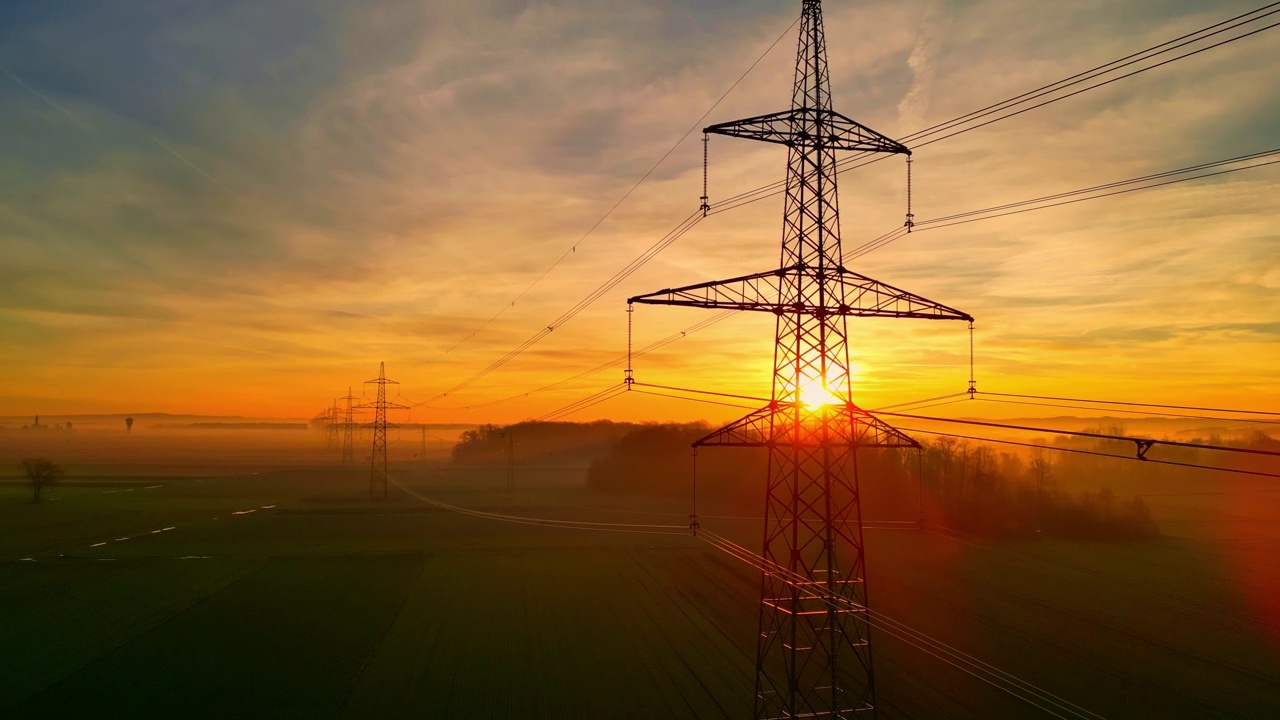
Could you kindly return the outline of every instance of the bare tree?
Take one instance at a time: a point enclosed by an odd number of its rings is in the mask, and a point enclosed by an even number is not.
[[[1043,503],[1044,483],[1049,479],[1052,468],[1051,462],[1046,456],[1045,450],[1041,448],[1036,448],[1032,450],[1029,468],[1032,477],[1035,481],[1036,485],[1037,517],[1037,533],[1043,529]]]
[[[42,491],[46,485],[54,485],[64,474],[62,468],[45,458],[29,458],[21,461],[21,465],[27,478],[31,482],[33,490],[33,502],[40,503]]]

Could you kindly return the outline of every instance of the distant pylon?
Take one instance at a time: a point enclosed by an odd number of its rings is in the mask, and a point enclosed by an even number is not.
[[[338,402],[335,398],[331,407],[326,410],[325,418],[327,434],[326,448],[330,449],[337,445],[340,428],[340,413],[338,407]]]
[[[342,410],[342,441],[341,464],[346,465],[354,465],[354,431],[355,425],[354,418],[356,406],[352,404],[357,398],[353,395],[349,386],[347,396],[338,399],[346,403]]]
[[[373,402],[356,406],[362,408],[372,408],[374,412],[374,420],[364,425],[373,429],[370,480],[370,496],[377,497],[380,489],[380,497],[385,498],[387,494],[388,471],[387,466],[387,430],[399,426],[388,423],[386,413],[388,409],[407,409],[409,406],[386,401],[386,385],[399,385],[399,382],[385,378],[385,363],[380,363],[378,378],[366,381],[366,384],[376,384],[376,398]]]
[[[506,491],[509,495],[514,492],[515,469],[514,462],[514,432],[511,426],[506,432],[508,442],[507,463]]]
[[[855,273],[842,266],[835,150],[910,154],[908,148],[832,110],[820,0],[803,0],[798,54],[791,110],[708,126],[703,132],[781,144],[788,149],[780,268],[761,273],[683,287],[631,298],[628,302],[765,312],[776,315],[772,400],[767,406],[697,441],[694,446],[741,446],[769,448],[762,555],[774,568],[762,572],[755,707],[756,718],[833,718],[874,717],[876,704],[868,618],[857,449],[875,447],[920,447],[913,439],[856,406],[852,400],[846,325],[848,316],[973,320],[970,315]]]

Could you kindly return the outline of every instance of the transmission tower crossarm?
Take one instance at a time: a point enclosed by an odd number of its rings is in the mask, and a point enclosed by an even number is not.
[[[717,309],[806,315],[818,317],[882,317],[972,321],[973,317],[967,313],[840,267],[824,269],[796,265],[765,272],[663,290],[629,298],[629,303],[694,307]]]
[[[715,446],[730,447],[820,447],[838,445],[849,447],[882,448],[919,448],[920,444],[914,439],[851,403],[811,406],[798,402],[781,402],[775,401],[695,441],[693,447]],[[821,417],[832,426],[847,427],[850,432],[824,435],[820,432],[821,425],[812,421]]]
[[[911,154],[910,150],[904,145],[833,110],[803,107],[743,119],[714,124],[703,129],[705,134],[714,134],[780,144],[789,147],[819,148],[865,152]]]

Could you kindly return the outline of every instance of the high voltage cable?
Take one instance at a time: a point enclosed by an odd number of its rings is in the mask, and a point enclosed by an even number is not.
[[[914,226],[915,232],[919,232],[1054,207],[1061,205],[1102,198],[1133,191],[1155,188],[1216,175],[1226,174],[1280,163],[1276,160],[1187,177],[1150,185],[1044,205],[1035,205],[1045,201],[1088,194],[1092,192],[1218,167],[1232,163],[1265,158],[1280,155],[1280,148],[1239,156],[1102,184],[972,211],[918,221]],[[908,228],[901,227],[845,252],[841,257],[841,262],[849,262],[884,247],[908,234]],[[726,311],[665,339],[665,344],[716,323],[736,313]],[[615,366],[624,360],[620,359],[572,379]],[[934,225],[947,219],[969,218],[941,225]],[[1023,209],[995,214],[983,214],[1018,207]],[[514,399],[523,395],[518,395],[508,399]]]
[[[494,400],[462,406],[426,406],[432,409],[460,409],[467,410],[494,405],[522,398],[561,387],[574,381],[625,364],[629,357],[624,354],[616,358],[562,380],[535,389]],[[734,315],[730,310],[712,316],[683,330],[669,335],[633,352],[631,357],[638,357],[657,350],[687,335],[724,320]],[[426,405],[426,402],[414,403],[414,407]]]
[[[917,225],[939,223],[981,214],[1015,208],[1044,201],[1053,200],[1155,179],[1211,168],[1242,161],[1280,155],[1280,148],[1264,151],[1177,169],[1099,185],[1090,187],[997,206],[939,217],[917,223]]]
[[[1036,207],[1004,212],[984,217],[955,221],[925,229],[935,229],[963,224],[981,219],[989,219],[1024,213],[1029,211],[1061,206],[1096,199],[1165,186],[1198,179],[1228,174],[1255,168],[1278,164],[1280,160],[1272,160],[1246,166],[1170,180],[1154,184],[1114,191],[1093,196],[1062,201]],[[1072,195],[1093,191],[1099,188],[1091,188],[1086,190],[1073,192]],[[1042,198],[1031,201],[1025,201],[1019,204],[1025,204],[1042,201],[1048,198]],[[1266,155],[1280,155],[1280,150],[1269,151]],[[1124,181],[1124,183],[1134,183],[1138,180]],[[933,220],[929,223],[942,222],[939,220]]]
[[[882,613],[860,606],[829,590],[824,591],[787,569],[713,532],[704,531],[698,537],[713,547],[764,572],[776,575],[786,584],[807,595],[834,607],[849,607],[865,611],[866,622],[874,629],[907,643],[1055,717],[1066,718],[1052,707],[1079,718],[1097,718],[1101,717],[1042,688],[996,667]],[[393,484],[412,497],[435,507],[459,514],[499,522],[566,529],[637,534],[685,535],[688,527],[681,525],[618,523],[558,519],[497,513],[462,507],[440,501],[408,488],[394,478],[389,478]]]
[[[1172,409],[1208,412],[1260,415],[1276,417],[1280,417],[1280,412],[1247,410],[1194,406],[1158,404],[1154,403],[1074,398],[1065,397],[979,391],[982,394],[1004,397],[1009,397],[1100,404]],[[1233,421],[1239,418],[1214,418]]]
[[[797,591],[838,610],[846,608],[863,611],[865,622],[874,629],[907,643],[1055,717],[1064,718],[1055,708],[1078,718],[1102,718],[1095,713],[1068,701],[1044,689],[955,648],[888,616],[856,603],[830,590],[822,590],[810,580],[711,531],[703,530],[698,537],[717,549],[764,572],[777,578]]]
[[[882,411],[877,414],[933,422],[939,422],[1054,434],[1095,439],[1129,442],[1150,447],[1156,445],[1234,453],[1280,457],[1280,451],[1236,447],[1190,442],[1126,436],[1106,433],[1065,430],[980,420],[917,415],[892,411]],[[1138,459],[1143,459],[1141,454]]]
[[[702,123],[754,69],[773,49],[799,21],[797,17],[765,50],[653,165],[645,172],[643,176],[622,195],[585,233],[509,303],[465,337],[438,355],[434,359],[448,354],[473,338],[520,300],[570,255],[576,252],[576,248],[584,241],[630,197],[653,173]]]
[[[639,394],[652,396],[697,402],[705,404],[746,409],[755,409],[755,406],[751,406],[747,405],[703,398],[688,397],[639,389],[632,391]]]
[[[1267,420],[1247,418],[1235,418],[1163,412],[1152,410],[1137,410],[1092,406],[1077,404],[1053,403],[1032,401],[1004,400],[977,396],[977,400],[990,403],[996,403],[1043,407],[1097,411],[1104,411],[1110,413],[1123,413],[1149,417],[1155,416],[1185,419],[1196,419],[1263,424],[1280,424],[1280,420]],[[975,391],[977,395],[986,394],[981,391]]]
[[[628,392],[626,383],[608,387],[534,419],[533,422],[556,420],[592,406],[606,401]],[[907,409],[917,410],[966,401],[968,392],[961,392],[930,398],[926,398],[870,410],[868,412],[877,412],[891,408],[900,408],[911,406]],[[749,409],[755,407],[701,398],[680,396],[643,390],[632,390],[637,393],[667,398]],[[753,399],[768,403],[767,399],[668,386],[632,383],[632,386],[657,387],[678,391],[716,395],[734,398]]]
[[[1108,71],[1121,63],[1133,64],[1127,61],[1140,61],[1145,56],[1151,57],[1152,52],[1194,37],[1200,35],[1209,36],[1225,30],[1219,30],[1209,35],[1203,35],[1209,31],[1244,19],[1275,7],[1280,6],[1280,1],[1266,5],[1217,23],[1183,35],[1113,61],[1095,67],[1051,84],[1036,89],[1002,102],[991,105],[957,119],[929,129],[945,129],[945,125],[961,120],[965,120],[979,113],[1001,109],[1001,107],[1035,94],[1040,94],[1044,91],[1068,86],[1067,83],[1079,82],[1094,77],[1102,71]],[[1260,18],[1253,18],[1245,22],[1250,22]]]
[[[1098,194],[1090,195],[1101,190],[1130,185],[1242,161],[1280,155],[1280,149],[1276,149],[1178,169],[1030,199],[952,215],[942,218],[933,218],[915,222],[911,229],[900,227],[862,244],[842,254],[842,262],[850,262],[896,241],[913,232],[921,232],[1067,205],[1176,184],[1193,180],[1228,174],[1280,163],[1280,159],[1206,173]],[[1051,200],[1069,197],[1073,199],[1043,204]],[[999,212],[1007,208],[1022,208]],[[954,218],[966,218],[945,222]]]
[[[389,478],[390,482],[411,496],[428,504],[453,512],[478,518],[510,523],[570,529],[643,534],[685,535],[689,532],[686,526],[676,525],[612,523],[566,520],[501,514],[461,507],[439,501],[417,492],[403,485],[394,478]]]
[[[846,607],[863,611],[867,623],[872,629],[901,641],[1055,717],[1066,718],[1059,711],[1078,718],[1102,718],[1098,714],[1069,701],[1041,687],[943,642],[881,612],[859,605],[828,589],[821,589],[801,576],[705,528],[698,536],[712,547],[763,572],[772,574],[799,592],[838,609]],[[407,494],[428,504],[455,513],[493,521],[564,529],[641,534],[686,535],[686,525],[620,523],[558,519],[496,513],[452,505],[418,493],[391,477],[391,482]],[[1133,585],[1135,590],[1148,591],[1145,587]],[[1180,601],[1181,596],[1169,596]]]
[[[1258,167],[1280,163],[1276,160],[1246,166],[1170,180],[1165,182],[1096,195],[1086,194],[1102,190],[1221,166],[1231,163],[1280,155],[1280,148],[1235,157],[1088,187],[962,213],[919,221],[914,224],[915,232],[919,232],[1054,207],[1067,204],[1097,199],[1139,190],[1151,189],[1211,176],[1227,174]],[[885,246],[909,234],[907,227],[900,227],[845,252],[840,260],[847,263]],[[559,382],[530,392],[516,394],[502,399],[462,407],[468,409],[501,403],[559,387],[572,381],[616,366],[627,360],[625,355],[602,365]],[[724,311],[633,354],[638,356],[717,323],[734,315],[734,311]],[[472,378],[477,379],[497,368],[552,331],[555,327],[548,327],[504,358],[500,362]],[[1036,203],[1081,195],[1087,195],[1073,200],[1041,205]],[[678,237],[660,240],[663,249]],[[995,214],[983,214],[1018,207],[1023,209]],[[970,218],[940,225],[934,224],[957,218]],[[598,299],[599,295],[589,296],[591,303]],[[612,283],[608,289],[612,289],[623,277]],[[572,314],[577,315],[585,306]],[[563,318],[561,324],[569,318]]]
[[[626,386],[619,383],[566,406],[536,418],[534,422],[543,422],[557,420],[613,398],[618,395],[626,392]]]
[[[995,123],[1111,83],[1250,36],[1275,27],[1280,23],[1275,23],[1229,39],[1170,58],[1153,65],[1090,85],[1066,94],[972,125],[968,123],[1046,96],[1052,93],[1177,49],[1206,38],[1243,26],[1279,12],[1273,9],[1280,3],[1273,3],[1236,17],[1166,42],[1001,102],[903,137],[900,142],[907,143],[954,128],[965,127],[920,143],[914,143],[913,148],[923,147],[948,138]],[[779,181],[732,196],[713,205],[712,214],[731,210],[781,193],[786,183]],[[837,161],[838,173],[859,168],[885,159],[881,156],[859,163],[868,154],[859,153]],[[1212,32],[1207,32],[1231,23],[1237,24]],[[1252,15],[1258,16],[1236,22]],[[1271,11],[1260,15],[1265,10]]]
[[[1062,89],[1170,51],[1280,12],[1279,1],[1260,8],[1073,76],[902,138],[904,142],[928,136],[1044,96],[1050,92]],[[701,211],[696,211],[674,229],[582,300],[550,324],[482,370],[432,398],[428,402],[462,390],[511,361],[588,307],[681,237],[702,219]],[[1280,23],[1274,23],[1244,34],[1164,60],[1159,63],[1079,89],[1067,94],[916,144],[918,148],[934,143],[1111,83],[1244,38],[1275,27]],[[777,182],[717,203],[709,215],[727,211],[782,192],[785,182]],[[838,162],[847,166],[837,172],[843,172],[864,166],[883,158],[877,158],[852,166],[861,156],[856,155]],[[768,190],[772,191],[747,201],[725,206],[741,197]],[[905,233],[905,229],[898,229],[895,238]],[[1236,25],[1215,30],[1231,23]]]
[[[675,228],[573,306],[522,343],[480,371],[431,398],[427,402],[464,389],[501,367],[526,351],[562,325],[570,320],[612,289],[677,240],[702,219],[701,210],[694,212]]]
[[[1270,29],[1277,27],[1280,23],[1272,23],[1261,28],[1167,59],[1155,64],[1079,89],[1067,94],[1003,115],[973,126],[917,144],[916,147],[922,147],[973,129],[977,129],[998,121],[1003,120],[1058,101],[1069,98],[1087,91],[1110,84],[1200,53],[1238,41]],[[1240,24],[1243,25],[1254,20],[1274,14],[1280,10],[1275,10]],[[1182,47],[1189,42],[1174,47]]]
[[[648,383],[638,382],[632,382],[632,386],[641,387],[646,387],[684,392],[688,392],[722,397],[756,401],[759,402],[770,402],[769,398],[713,391],[679,387]]]
[[[1258,471],[1147,458],[1143,459],[1134,456],[1118,455],[1096,451],[1052,445],[1047,445],[1025,442],[992,438],[899,426],[898,429],[907,432],[928,434],[943,437],[1009,445],[1107,458],[1214,471],[1262,477],[1280,478],[1280,473],[1273,473]]]
[[[900,239],[911,232],[919,232],[1039,210],[1153,188],[1280,163],[1276,160],[1187,177],[1096,195],[1088,195],[1099,191],[1197,171],[1244,161],[1280,155],[1280,148],[1230,158],[1088,187],[941,217],[928,219],[915,222],[912,228],[900,227],[846,251],[842,256],[842,262],[849,262]],[[1070,197],[1077,199],[1047,204],[1040,204],[1048,201]],[[1023,208],[1007,212],[996,212],[1010,208]],[[948,220],[957,221],[938,224]]]

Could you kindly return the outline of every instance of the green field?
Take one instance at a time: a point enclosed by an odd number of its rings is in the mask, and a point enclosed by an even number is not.
[[[689,536],[597,532],[498,522],[435,509],[393,487],[388,501],[368,501],[362,472],[312,468],[198,477],[104,471],[50,492],[51,501],[32,506],[13,485],[0,498],[0,717],[138,717],[746,718],[752,713],[757,572]],[[1280,543],[1260,540],[1213,543],[1174,538],[1134,544],[1046,542],[998,543],[913,530],[868,532],[870,603],[881,612],[1106,718],[1280,718],[1280,621],[1273,595],[1280,586]],[[395,476],[417,492],[457,505],[518,515],[664,524],[683,522],[683,501],[591,494],[568,467],[528,474],[514,495],[502,493],[503,470],[454,469],[443,462],[398,468]],[[926,718],[1053,717],[891,636],[873,636],[881,717]],[[757,523],[707,507],[703,524],[754,548],[759,543]]]

